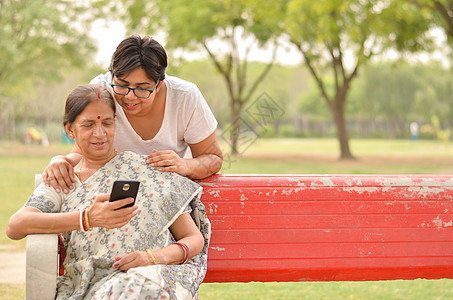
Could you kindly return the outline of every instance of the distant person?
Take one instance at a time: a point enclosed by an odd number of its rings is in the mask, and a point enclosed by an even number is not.
[[[58,193],[52,187],[38,186],[25,204],[9,220],[6,232],[11,239],[21,239],[30,234],[61,233],[66,253],[64,264],[65,273],[58,280],[55,299],[197,299],[197,291],[207,271],[207,251],[210,235],[210,225],[203,205],[199,199],[202,188],[194,182],[173,172],[165,173],[157,171],[146,162],[146,156],[127,151],[119,152],[113,147],[115,136],[115,104],[110,92],[97,85],[86,85],[76,88],[68,97],[65,110],[64,124],[69,136],[74,139],[82,157],[79,163],[75,166],[76,176],[75,188],[67,194]],[[131,197],[112,202],[108,201],[114,180],[140,179],[140,187],[134,206],[122,207],[133,202]]]
[[[25,140],[26,144],[41,144],[43,140],[43,136],[39,130],[38,130],[34,127],[29,127],[26,132],[25,135]]]
[[[419,131],[419,126],[417,122],[412,122],[410,125],[411,140],[414,141],[416,141],[418,139]]]
[[[129,150],[147,156],[147,162],[162,172],[174,172],[191,179],[202,179],[219,171],[223,161],[222,153],[216,135],[217,122],[205,99],[195,84],[165,74],[167,63],[167,55],[165,49],[151,37],[134,35],[123,40],[114,52],[108,72],[98,76],[90,82],[106,87],[114,97],[117,110],[115,147],[120,151]],[[67,187],[71,189],[75,180],[73,168],[81,159],[80,149],[74,147],[71,154],[54,157],[44,171],[43,180],[48,186],[52,185],[59,192],[61,186],[66,193]]]

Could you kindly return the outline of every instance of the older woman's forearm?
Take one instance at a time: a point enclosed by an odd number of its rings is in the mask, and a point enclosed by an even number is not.
[[[59,233],[67,231],[76,230],[80,229],[79,220],[79,212],[61,213],[54,213],[28,212],[18,212],[10,218],[7,226],[6,233],[8,237],[14,240],[18,240],[23,238],[30,234],[34,234]]]
[[[198,236],[188,237],[184,238],[166,247],[152,252],[157,264],[174,265],[183,263],[186,258],[188,254],[187,261],[193,257],[197,255],[202,251],[204,244],[204,240],[202,236]],[[183,245],[187,246],[186,251]],[[189,251],[186,253],[187,250]]]

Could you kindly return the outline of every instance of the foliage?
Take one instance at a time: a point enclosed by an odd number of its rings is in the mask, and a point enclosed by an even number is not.
[[[432,22],[433,26],[439,26],[445,31],[451,46],[453,42],[453,1],[449,0],[405,0],[408,2],[415,5],[418,8],[423,9],[431,13],[429,17]]]
[[[14,136],[10,139],[15,140],[21,140],[24,136],[25,131],[31,126],[36,128],[47,136],[50,141],[61,140],[62,121],[65,101],[68,95],[76,86],[88,83],[94,76],[106,71],[95,66],[91,68],[81,70],[75,69],[68,71],[62,71],[64,79],[48,82],[39,81],[34,87],[24,95],[20,94],[14,97],[15,127]]]
[[[357,76],[359,68],[373,57],[393,47],[401,51],[416,51],[429,48],[431,42],[424,34],[428,29],[429,23],[421,12],[410,5],[399,1],[381,1],[325,0],[319,1],[291,0],[282,16],[285,21],[285,28],[290,36],[290,41],[297,46],[302,55],[316,82],[322,98],[329,107],[336,125],[341,154],[341,158],[353,158],[352,154],[349,148],[348,137],[344,113],[346,102],[352,80]],[[334,87],[333,92],[327,88],[325,77],[327,70],[334,81]],[[353,58],[347,63],[347,57]]]
[[[77,66],[82,66],[94,48],[87,34],[86,24],[84,19],[86,15],[85,10],[74,1],[40,0],[8,0],[0,2],[0,106],[4,109],[0,115],[0,136],[7,134],[14,138],[15,134],[15,118],[26,109],[30,110],[30,104],[27,100],[31,93],[36,92],[35,87],[38,83],[59,79],[62,75],[63,70]]]
[[[94,48],[86,33],[86,28],[78,20],[78,15],[83,12],[80,7],[76,6],[75,2],[51,0],[28,0],[22,1],[9,0],[0,2],[0,59],[2,63],[0,69],[0,95],[5,96],[17,94],[25,89],[31,84],[35,83],[37,78],[44,79],[53,79],[58,78],[63,68],[82,64]]]
[[[438,140],[443,141],[446,146],[447,146],[451,138],[451,131],[448,127],[448,129],[442,129],[439,118],[436,116],[432,116],[431,120],[431,124],[428,124],[424,126],[429,126],[432,128],[435,135]]]
[[[437,116],[440,128],[446,129],[453,126],[452,120],[453,116],[453,93],[451,82],[453,75],[449,70],[436,63],[422,64],[411,64],[400,62],[374,63],[363,68],[362,75],[355,82],[351,91],[348,110],[349,114],[349,120],[363,120],[363,136],[368,137],[374,132],[379,131],[384,132],[383,137],[391,138],[408,137],[409,133],[409,124],[414,121],[419,123],[424,129],[420,137],[436,137],[434,130],[431,134],[425,125],[432,124],[432,116]]]
[[[321,97],[320,92],[313,80],[310,80],[310,91],[299,96],[298,107],[298,111],[302,114],[311,118],[324,121],[329,121],[329,111],[326,105],[321,101]],[[326,85],[333,88],[333,80],[326,80]]]
[[[408,117],[411,111],[413,111],[415,93],[418,89],[419,85],[419,78],[412,67],[406,66],[396,66],[392,64],[381,64],[364,70],[362,77],[359,83],[365,83],[360,89],[360,92],[356,99],[358,105],[358,109],[365,114],[369,119],[373,119],[379,116],[383,116],[389,126],[390,137],[395,139],[397,130],[401,123],[399,121],[404,120],[404,124],[409,121],[400,117],[404,116]]]
[[[195,83],[201,91],[204,97],[209,105],[221,127],[229,122],[229,118],[228,94],[221,78],[210,61],[203,59],[200,60],[188,61],[183,61],[179,63],[172,64],[171,61],[167,71],[167,75],[177,76],[183,79],[191,81]]]

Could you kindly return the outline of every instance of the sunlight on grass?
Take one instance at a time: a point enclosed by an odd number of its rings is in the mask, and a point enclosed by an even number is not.
[[[203,283],[199,291],[201,300],[206,300],[223,299],[221,300],[244,299],[311,299],[339,300],[346,299],[365,299],[370,300],[375,299],[390,300],[388,299],[427,300],[436,300],[453,299],[453,280],[425,280],[420,279],[416,280],[375,281],[367,282],[293,282],[289,283],[285,282],[279,283],[274,282],[268,283]]]
[[[13,284],[8,284],[0,283],[0,299],[5,300],[14,300],[25,299],[25,285]]]
[[[222,173],[237,173],[282,174],[286,173],[299,174],[453,174],[453,145],[448,145],[435,141],[385,140],[353,140],[350,145],[356,160],[339,160],[337,140],[332,139],[258,139],[237,156],[225,155]],[[224,149],[228,149],[224,144]]]
[[[414,141],[408,140],[392,140],[370,139],[362,139],[358,140],[350,140],[350,147],[353,155],[359,158],[363,156],[388,155],[404,155],[426,157],[450,157],[453,150],[453,143],[445,145],[444,143],[439,141],[423,140]],[[258,139],[248,147],[239,151],[244,156],[261,154],[272,155],[292,155],[315,154],[321,156],[326,156],[335,158],[339,158],[339,146],[337,140],[333,139],[291,139]]]

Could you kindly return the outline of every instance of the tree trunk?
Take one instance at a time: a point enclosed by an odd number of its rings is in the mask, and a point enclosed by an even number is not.
[[[350,150],[349,143],[349,139],[346,127],[346,124],[344,114],[344,107],[345,99],[341,99],[341,97],[337,97],[330,106],[331,111],[336,125],[337,131],[337,136],[340,148],[340,160],[351,159],[355,159]]]
[[[242,108],[241,101],[237,99],[233,99],[232,102],[231,124],[231,131],[230,135],[231,147],[231,154],[234,155],[238,155],[239,153],[238,145],[239,141],[240,133],[240,115]]]

